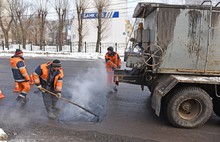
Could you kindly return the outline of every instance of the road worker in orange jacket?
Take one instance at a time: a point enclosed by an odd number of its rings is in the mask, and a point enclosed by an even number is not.
[[[116,69],[120,69],[121,67],[121,61],[120,57],[118,53],[114,52],[113,47],[112,48],[111,46],[107,48],[107,52],[105,56],[106,64],[107,77],[108,81],[108,85],[111,87],[113,87],[114,91],[118,91],[117,90],[116,86],[112,86],[114,85],[114,81],[117,86],[118,84],[118,77],[115,76],[114,78],[114,70]]]
[[[63,81],[64,74],[61,66],[61,62],[58,60],[53,60],[52,64],[51,62],[50,62],[39,65],[35,70],[34,75],[34,81],[37,86],[38,89],[42,91],[43,101],[47,111],[47,114],[48,118],[52,119],[56,119],[57,116],[60,110],[56,105],[59,98],[63,97],[62,96],[61,94]],[[58,99],[57,97],[42,90],[42,88],[44,88],[58,95]]]
[[[13,75],[15,82],[17,82],[20,89],[19,91],[20,93],[16,100],[21,103],[24,104],[27,102],[28,98],[27,97],[28,92],[29,94],[30,88],[30,84],[29,82],[30,78],[28,74],[23,56],[23,54],[22,50],[16,48],[15,55],[10,58],[10,63],[12,70]]]

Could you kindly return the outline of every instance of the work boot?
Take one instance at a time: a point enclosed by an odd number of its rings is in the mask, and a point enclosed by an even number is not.
[[[17,101],[22,104],[24,104],[22,105],[26,104],[29,99],[25,96],[21,94],[16,98],[16,102]]]
[[[55,115],[58,116],[61,110],[60,108],[56,107],[52,107],[52,109]]]
[[[119,86],[117,85],[119,85],[119,81],[115,81],[115,85]]]
[[[118,91],[117,86],[114,86],[113,88],[116,93]]]
[[[47,109],[47,115],[49,119],[54,119],[52,120],[56,119],[56,117],[52,111],[51,109]]]
[[[57,101],[52,101],[52,110],[55,114],[57,117],[60,112],[61,111],[59,107],[57,107]]]
[[[115,86],[111,88],[108,93],[110,94],[114,94],[119,90],[115,87],[117,86]]]

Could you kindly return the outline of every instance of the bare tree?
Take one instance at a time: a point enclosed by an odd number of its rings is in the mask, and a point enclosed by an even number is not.
[[[78,30],[78,52],[81,52],[83,39],[85,35],[84,28],[84,22],[82,14],[83,16],[85,12],[88,7],[89,3],[88,2],[90,1],[86,0],[75,0],[76,9],[77,13],[78,28],[77,32]]]
[[[101,41],[102,40],[108,37],[109,31],[110,27],[109,29],[109,24],[111,21],[111,19],[107,19],[107,18],[103,20],[102,21],[101,37]]]
[[[57,34],[58,39],[59,51],[63,50],[62,49],[64,38],[64,36],[63,31],[66,24],[66,20],[69,7],[69,1],[67,0],[55,0],[55,9],[58,16],[59,25],[58,28],[58,36]]]
[[[39,34],[40,36],[39,19],[37,13],[33,18],[32,25],[29,30],[29,32],[31,32],[32,33],[30,37],[31,44],[32,43],[36,45],[39,45],[40,38]]]
[[[12,37],[12,41],[16,43],[17,45],[21,40],[22,39],[20,30],[19,25],[17,21],[18,20],[13,20],[11,28]]]
[[[98,13],[98,17],[97,30],[97,35],[96,50],[94,51],[99,52],[99,49],[102,37],[102,33],[106,31],[105,30],[107,27],[104,28],[103,25],[105,23],[104,20],[103,16],[102,16],[104,11],[107,9],[110,3],[110,0],[93,0],[94,2],[94,6],[96,9]]]
[[[40,49],[43,49],[43,44],[45,44],[45,29],[46,19],[48,12],[48,0],[38,0],[36,1],[37,7],[38,20],[39,24],[38,23],[39,27],[39,33],[40,45]]]
[[[51,38],[49,42],[50,44],[54,45],[56,40],[56,37],[58,29],[58,22],[56,21],[50,21],[46,22],[46,23],[48,31],[48,36]]]
[[[13,15],[12,13],[10,4],[8,0],[4,3],[2,2],[4,1],[0,1],[0,26],[4,35],[5,47],[8,48],[9,48],[9,33],[12,23],[13,19]]]
[[[13,10],[15,14],[14,19],[15,23],[16,21],[19,26],[19,29],[21,33],[22,41],[19,41],[22,43],[23,47],[23,49],[26,49],[26,42],[28,35],[28,30],[32,22],[33,17],[34,13],[30,13],[33,12],[32,7],[33,6],[29,3],[22,0],[16,1],[18,0],[12,0]]]

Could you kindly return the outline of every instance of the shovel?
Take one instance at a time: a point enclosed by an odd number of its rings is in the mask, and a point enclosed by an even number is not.
[[[98,120],[99,122],[99,116],[87,109],[81,106],[80,105],[73,102],[65,98],[61,97],[61,98],[58,99],[60,99],[64,101],[74,105],[84,110],[89,113],[98,118],[97,122]],[[40,89],[51,94],[52,95],[56,96],[58,98],[58,95],[57,94],[50,91],[44,88]]]

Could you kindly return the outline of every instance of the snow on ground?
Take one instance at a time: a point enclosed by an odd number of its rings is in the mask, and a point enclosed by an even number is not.
[[[75,59],[97,59],[104,58],[104,54],[96,53],[86,53],[78,52],[74,53],[62,52],[51,52],[35,51],[24,51],[23,49],[23,56],[26,57],[43,58],[58,58]],[[0,51],[0,57],[10,57],[14,55],[14,51]]]
[[[26,59],[27,57],[38,58],[50,58],[67,59],[85,59],[89,60],[100,59],[104,59],[105,55],[105,53],[100,53],[94,52],[92,53],[78,52],[71,53],[67,52],[59,52],[43,51],[29,51],[21,50],[23,51],[23,55]],[[0,57],[8,58],[12,56],[13,56],[15,51],[9,50],[11,51],[6,51],[0,50]],[[119,53],[120,57],[124,58],[123,57],[123,55]]]
[[[8,137],[6,133],[5,133],[3,129],[0,128],[0,142],[5,142],[3,141],[7,142],[6,141]]]

